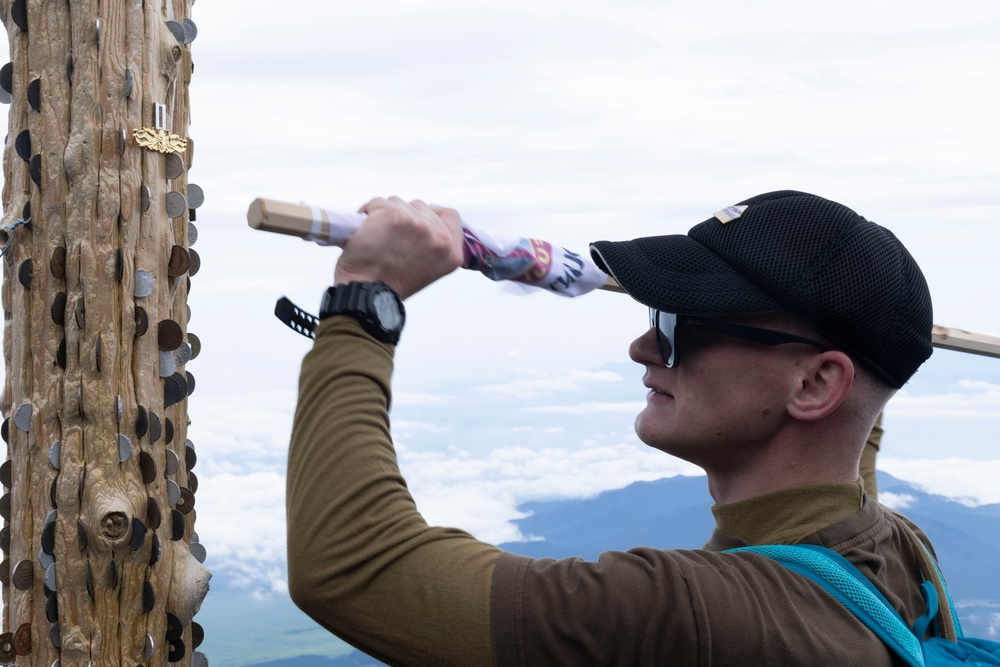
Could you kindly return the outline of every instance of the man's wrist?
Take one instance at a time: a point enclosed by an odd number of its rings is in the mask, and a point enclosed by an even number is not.
[[[398,342],[405,320],[405,310],[398,294],[384,283],[368,281],[352,281],[337,284],[327,289],[322,299],[319,315],[320,320],[333,315],[343,314],[355,317],[367,333],[382,342],[394,344]]]

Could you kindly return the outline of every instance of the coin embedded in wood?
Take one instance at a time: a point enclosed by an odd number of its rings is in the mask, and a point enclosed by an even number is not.
[[[78,549],[82,552],[86,550],[89,544],[89,537],[85,526],[82,521],[78,519],[77,527],[78,531]]]
[[[53,299],[50,311],[51,316],[54,323],[60,326],[65,325],[65,314],[67,302],[67,294],[64,292],[58,292]]]
[[[15,427],[24,432],[28,432],[30,427],[32,412],[32,405],[29,403],[24,403],[18,407],[13,416],[13,420]]]
[[[132,457],[133,451],[133,447],[130,438],[123,434],[118,434],[118,440],[119,462],[123,463],[127,461]]]
[[[0,88],[9,95],[12,94],[12,85],[13,67],[12,63],[8,62],[0,69]],[[10,103],[9,98],[6,103]]]
[[[124,95],[126,99],[130,99],[133,91],[134,85],[134,76],[131,68],[125,68],[124,91]]]
[[[170,476],[174,475],[179,468],[179,459],[176,453],[171,449],[167,448],[165,451],[165,475]]]
[[[187,382],[187,387],[188,389],[187,393],[189,397],[194,393],[195,385],[195,378],[193,374],[189,371],[185,371]]]
[[[201,263],[200,259],[200,255],[193,249],[189,249],[190,261],[190,266],[188,270],[188,275],[193,276],[197,274],[200,269]]]
[[[177,366],[184,366],[191,358],[191,347],[187,342],[183,342],[170,354],[172,354]]]
[[[0,662],[11,663],[15,660],[17,654],[13,645],[13,633],[9,632],[0,634]]]
[[[21,656],[29,655],[32,649],[31,632],[31,623],[24,623],[14,632],[13,641],[13,646],[16,653]]]
[[[134,311],[135,325],[135,333],[136,337],[140,337],[145,334],[148,328],[148,316],[146,310],[140,306],[136,306]]]
[[[137,408],[137,414],[135,428],[137,438],[143,437],[147,432],[149,424],[147,412],[144,406],[140,405]]]
[[[45,608],[46,620],[51,623],[57,622],[58,618],[58,604],[57,600],[58,596],[55,594],[47,596]]]
[[[40,111],[41,83],[40,78],[36,78],[29,82],[26,90],[28,102],[35,111]]]
[[[55,565],[54,563],[46,569],[44,576],[44,586],[47,591],[53,592],[57,590],[56,571]]]
[[[191,621],[192,643],[192,648],[195,649],[200,646],[204,639],[204,629],[197,621]]]
[[[181,487],[180,490],[180,498],[177,506],[179,511],[183,514],[189,514],[194,509],[195,503],[195,495],[190,489]]]
[[[173,423],[168,417],[165,421],[165,426],[164,431],[166,445],[172,442],[174,435],[174,428]]]
[[[53,507],[57,507],[57,488],[58,476],[54,476],[50,484],[49,495],[50,501]]]
[[[178,662],[182,660],[186,653],[185,645],[182,639],[177,639],[169,642],[168,649],[168,662]]]
[[[177,245],[173,245],[167,265],[167,272],[169,277],[177,277],[185,273],[190,268],[190,256],[187,250],[183,246]]]
[[[10,9],[10,15],[15,24],[23,31],[28,31],[28,26],[26,0],[14,0]]]
[[[204,202],[204,193],[202,188],[196,184],[190,182],[187,186],[187,202],[188,208],[195,209],[199,208]]]
[[[187,209],[187,204],[186,199],[183,194],[177,191],[170,191],[165,196],[165,206],[167,214],[170,218],[177,218],[182,216]]]
[[[84,329],[85,327],[86,311],[84,299],[81,297],[76,300],[74,311],[76,323],[79,329]]]
[[[191,359],[197,358],[200,353],[201,345],[200,338],[196,335],[188,331],[187,337],[191,348]]]
[[[7,488],[11,488],[12,484],[12,476],[11,472],[12,462],[9,458],[0,467],[0,483]],[[5,442],[6,438],[4,438]]]
[[[0,435],[5,443],[9,444],[9,418],[5,418],[0,426]],[[6,486],[10,486],[8,483]]]
[[[58,246],[54,250],[50,259],[49,266],[51,274],[56,278],[61,280],[65,278],[66,247]]]
[[[7,521],[10,521],[11,501],[11,493],[4,493],[0,498],[0,517]]]
[[[134,296],[140,298],[149,296],[153,291],[154,283],[154,279],[152,275],[148,270],[140,269],[135,272],[134,281]]]
[[[154,533],[151,539],[150,559],[149,564],[151,566],[155,565],[160,559],[162,555],[162,544],[158,535]]]
[[[171,351],[176,349],[183,342],[184,334],[183,330],[179,323],[173,320],[161,320],[158,325],[158,345],[161,350]]]
[[[60,342],[57,348],[56,359],[57,364],[60,368],[65,369],[66,367],[66,340],[64,337]]]
[[[54,521],[45,525],[41,534],[41,547],[44,552],[51,555],[54,555],[55,537],[55,523]]]
[[[140,187],[140,200],[141,212],[146,212],[150,206],[151,198],[151,194],[148,186],[144,185]]]
[[[158,373],[161,378],[168,378],[176,372],[176,360],[172,352],[161,350],[159,352],[159,362]]]
[[[180,177],[184,171],[184,164],[183,159],[180,154],[174,153],[170,153],[165,156],[165,174],[167,179],[175,179]]]
[[[145,538],[147,530],[145,524],[140,519],[133,517],[132,522],[132,533],[130,543],[130,548],[135,551],[141,548],[145,542]]]
[[[173,641],[182,637],[183,631],[183,625],[179,618],[174,614],[170,612],[166,612],[166,627],[165,638],[169,641]]]
[[[152,455],[144,451],[139,454],[139,465],[143,482],[148,485],[155,481],[157,473],[156,465]]]
[[[178,541],[183,538],[185,527],[184,515],[177,510],[171,510],[171,541]]]
[[[15,142],[15,148],[18,155],[20,157],[27,162],[32,158],[31,148],[31,142],[29,130],[22,130],[17,136]]]
[[[10,547],[10,525],[3,527],[0,531],[0,548],[5,554],[9,553]]]
[[[185,30],[185,44],[191,44],[197,36],[198,32],[196,24],[189,18],[185,18],[183,22]]]
[[[168,29],[179,44],[185,44],[185,31],[182,23],[173,20],[169,20],[165,22]]]
[[[95,368],[97,373],[101,373],[101,337],[102,336],[98,335],[95,345]]]
[[[176,481],[172,480],[166,480],[168,505],[172,507],[179,503],[181,496],[180,488]]]
[[[145,639],[144,646],[144,658],[147,662],[153,659],[155,647],[154,641],[151,635],[147,634]]]
[[[94,596],[93,580],[91,566],[89,560],[85,564],[85,581],[86,589],[90,597],[93,598]]]
[[[186,469],[190,472],[195,466],[197,462],[197,457],[193,443],[189,440],[186,441],[185,456]]]
[[[30,169],[30,173],[32,180],[37,186],[41,185],[41,154],[36,154],[31,159],[29,165]]]
[[[120,283],[123,277],[124,271],[124,257],[122,249],[118,248],[116,251],[116,281]]]
[[[11,581],[15,588],[22,591],[30,589],[34,584],[34,568],[33,563],[29,560],[21,560],[15,567],[11,577]]]
[[[189,222],[187,230],[188,246],[193,246],[197,242],[198,238],[198,232],[197,227]]]
[[[149,439],[151,444],[156,443],[161,436],[161,430],[162,428],[160,419],[156,412],[150,411],[149,414]]]
[[[30,258],[23,261],[20,266],[18,272],[18,278],[20,283],[27,289],[31,289],[33,267],[33,263]]]
[[[149,581],[145,581],[143,585],[143,590],[142,607],[143,613],[149,613],[155,605],[155,592],[152,583]]]
[[[198,479],[196,474],[192,472],[188,472],[187,476],[188,480],[188,487],[193,493],[197,493],[198,487]]]
[[[49,635],[50,641],[57,649],[61,648],[61,632],[60,627],[58,622],[54,622],[51,627]]]
[[[61,441],[57,440],[50,445],[48,456],[51,465],[56,469],[60,469],[61,463]]]
[[[198,562],[203,564],[207,558],[207,552],[205,548],[202,544],[194,542],[190,544],[190,551],[192,555]]]
[[[158,503],[154,498],[148,496],[147,501],[146,516],[149,529],[156,531],[158,529],[161,523],[161,515]]]

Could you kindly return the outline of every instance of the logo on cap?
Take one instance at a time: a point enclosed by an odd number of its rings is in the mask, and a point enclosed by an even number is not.
[[[747,205],[733,205],[716,212],[714,216],[724,224],[725,224],[741,217],[748,207]]]

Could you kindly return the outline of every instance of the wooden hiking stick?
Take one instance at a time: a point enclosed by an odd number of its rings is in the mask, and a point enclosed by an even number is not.
[[[337,218],[348,224],[359,225],[364,218],[364,214],[334,212],[309,206],[262,198],[257,198],[251,204],[248,211],[248,223],[252,228],[313,240],[337,237],[336,233],[331,234],[330,229],[337,226]],[[935,347],[991,357],[1000,358],[1000,338],[934,324],[932,331],[932,343]],[[599,289],[618,292],[624,292],[610,275]]]

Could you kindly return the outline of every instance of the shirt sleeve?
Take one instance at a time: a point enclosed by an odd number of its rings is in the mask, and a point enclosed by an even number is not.
[[[500,549],[480,542],[461,530],[427,526],[400,474],[390,434],[388,413],[393,347],[370,338],[351,317],[332,317],[320,323],[313,349],[304,358],[289,453],[287,480],[287,510],[289,589],[293,600],[313,619],[352,645],[391,665],[493,665],[490,631],[490,600],[493,571]]]
[[[645,666],[670,665],[859,665],[889,667],[894,660],[879,638],[817,584],[757,554],[723,554],[708,552],[639,548],[624,552],[606,552],[598,561],[529,559],[504,553],[497,565],[494,578],[493,612],[494,641],[498,665],[534,667],[541,665],[612,665]]]

